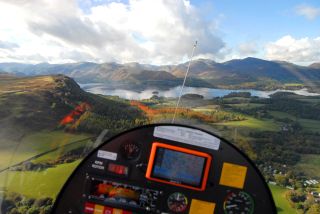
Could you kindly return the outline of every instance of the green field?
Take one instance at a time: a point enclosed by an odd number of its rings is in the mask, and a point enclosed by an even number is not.
[[[257,131],[279,131],[280,128],[278,123],[277,123],[272,120],[268,119],[257,119],[252,117],[246,116],[247,119],[242,121],[234,121],[222,123],[218,123],[218,124],[232,127],[245,128],[254,129]]]
[[[59,149],[35,159],[31,162],[40,163],[58,159],[61,154],[64,154],[69,151],[76,148],[88,146],[87,143],[92,144],[92,141],[84,141],[64,147],[64,145],[90,137],[90,135],[84,134],[72,134],[61,131],[54,131],[52,132],[45,131],[25,136],[20,142],[9,142],[2,138],[2,148],[0,148],[0,167],[3,168],[18,163],[43,152],[51,150],[60,147]],[[47,197],[55,198],[64,183],[76,166],[79,164],[80,160],[67,164],[60,164],[55,167],[46,169],[42,171],[5,171],[0,174],[0,189],[3,189],[9,192],[17,192],[28,197],[36,198]],[[10,149],[9,147],[10,143],[15,146]]]
[[[305,119],[297,118],[294,116],[284,112],[274,111],[269,111],[269,112],[273,117],[283,119],[287,118],[292,120],[295,121],[299,122],[303,129],[305,130],[317,132],[320,130],[319,128],[320,126],[320,122],[319,120]]]
[[[299,83],[288,83],[284,84],[284,86],[295,87],[300,87],[305,86],[303,84]]]
[[[299,119],[298,121],[305,130],[307,130],[315,132],[320,132],[320,122],[319,120],[303,119]]]
[[[58,193],[65,182],[69,176],[80,162],[80,160],[71,163],[65,164],[61,164],[56,167],[47,169],[43,171],[35,172],[37,171],[24,171],[20,172],[14,171],[7,171],[0,174],[0,188],[8,191],[9,192],[17,192],[28,197],[36,198],[40,198],[47,197],[55,198]]]
[[[89,135],[83,134],[74,134],[66,133],[62,131],[55,131],[51,132],[47,131],[43,131],[25,136],[20,142],[5,140],[7,139],[0,139],[0,169],[7,167],[7,166],[15,164],[25,160],[38,154],[67,144],[76,141],[90,137]]]
[[[58,159],[63,155],[70,151],[81,148],[81,149],[85,150],[85,147],[89,147],[91,151],[92,141],[84,140],[86,141],[81,141],[78,143],[73,144],[63,147],[60,148],[54,151],[32,160],[33,163],[41,163],[53,161]],[[83,152],[85,152],[84,150]]]
[[[198,107],[192,109],[195,111],[203,112],[205,113],[207,112],[218,111],[216,110],[220,108],[219,105],[204,105],[206,106],[202,106]]]
[[[277,207],[278,214],[293,214],[298,213],[298,211],[291,207],[289,203],[285,197],[285,193],[287,190],[288,189],[279,186],[273,185],[269,185],[270,188],[274,199]]]
[[[235,108],[242,109],[251,109],[261,107],[265,105],[266,104],[251,103],[241,103],[237,104],[228,104],[231,106]]]

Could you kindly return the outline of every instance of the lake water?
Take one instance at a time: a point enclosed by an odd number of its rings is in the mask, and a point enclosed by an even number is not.
[[[180,90],[180,86],[175,87],[167,90],[149,89],[144,90],[140,92],[122,89],[111,89],[103,84],[97,83],[90,83],[86,84],[80,84],[81,88],[82,88],[86,91],[97,94],[109,95],[116,96],[127,99],[131,99],[138,100],[147,99],[153,96],[153,94],[156,90],[158,92],[158,96],[175,98],[179,96]],[[216,97],[221,97],[227,95],[232,92],[250,92],[252,96],[257,96],[263,98],[269,98],[273,94],[277,92],[292,92],[299,95],[308,96],[316,96],[320,95],[320,94],[308,92],[307,89],[293,90],[285,90],[263,91],[246,89],[244,90],[215,89],[209,88],[185,87],[183,93],[184,94],[189,94],[189,93],[202,95],[206,99],[210,99]]]

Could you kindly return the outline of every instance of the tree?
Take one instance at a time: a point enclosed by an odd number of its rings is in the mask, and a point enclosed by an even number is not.
[[[8,213],[9,214],[20,214],[20,213],[17,208],[15,208],[11,209]]]
[[[293,202],[296,203],[300,202],[304,202],[306,200],[306,196],[304,192],[302,191],[298,191],[290,190],[292,191],[288,191],[286,194],[287,199],[288,199]]]
[[[303,183],[302,182],[295,179],[293,182],[293,185],[295,189],[299,189],[303,188]]]
[[[31,207],[27,212],[26,214],[39,214],[39,208],[37,207]]]
[[[27,213],[27,212],[30,207],[26,206],[20,206],[22,207],[18,207],[18,212],[21,213]]]
[[[26,198],[28,199],[24,199],[22,202],[23,205],[30,207],[32,206],[35,200],[34,198]]]
[[[43,198],[38,199],[34,202],[34,206],[39,207],[47,206],[48,205],[52,205],[53,203],[53,199],[48,197]]]
[[[313,204],[306,213],[307,214],[319,214],[320,212],[320,204]]]
[[[246,141],[242,139],[239,139],[237,142],[237,146],[243,151],[251,158],[249,159],[255,160],[257,159],[257,155],[252,146]]]
[[[52,206],[45,206],[44,208],[40,210],[40,214],[50,214],[51,212]]]
[[[315,200],[314,202],[314,197],[310,196],[309,196],[307,200],[304,201],[304,210],[306,211],[311,208],[311,206],[314,204]]]
[[[276,174],[274,177],[277,184],[281,186],[286,186],[288,183],[288,178],[284,175]]]

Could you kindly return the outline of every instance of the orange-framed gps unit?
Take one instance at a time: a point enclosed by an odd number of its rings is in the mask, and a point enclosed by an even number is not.
[[[168,184],[191,189],[201,191],[205,190],[209,172],[212,158],[209,154],[190,149],[185,148],[157,142],[153,142],[149,159],[146,175],[147,179]]]

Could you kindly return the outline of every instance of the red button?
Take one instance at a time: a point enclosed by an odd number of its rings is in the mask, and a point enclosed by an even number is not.
[[[123,214],[134,214],[130,211],[128,211],[120,209],[113,209],[115,208],[100,205],[87,202],[86,201],[85,206],[84,213],[89,214],[94,214],[96,210],[97,213],[110,214],[120,213]]]
[[[128,173],[128,167],[121,165],[110,163],[109,163],[108,167],[108,171],[111,172],[112,172],[116,174],[123,175],[127,175]]]
[[[112,214],[113,212],[113,208],[109,207],[105,207],[104,212],[104,214]]]
[[[117,169],[117,173],[119,174],[123,174],[124,171],[124,167],[119,165]]]
[[[85,206],[84,213],[93,214],[94,212],[94,208],[95,204],[87,202],[86,201]]]

